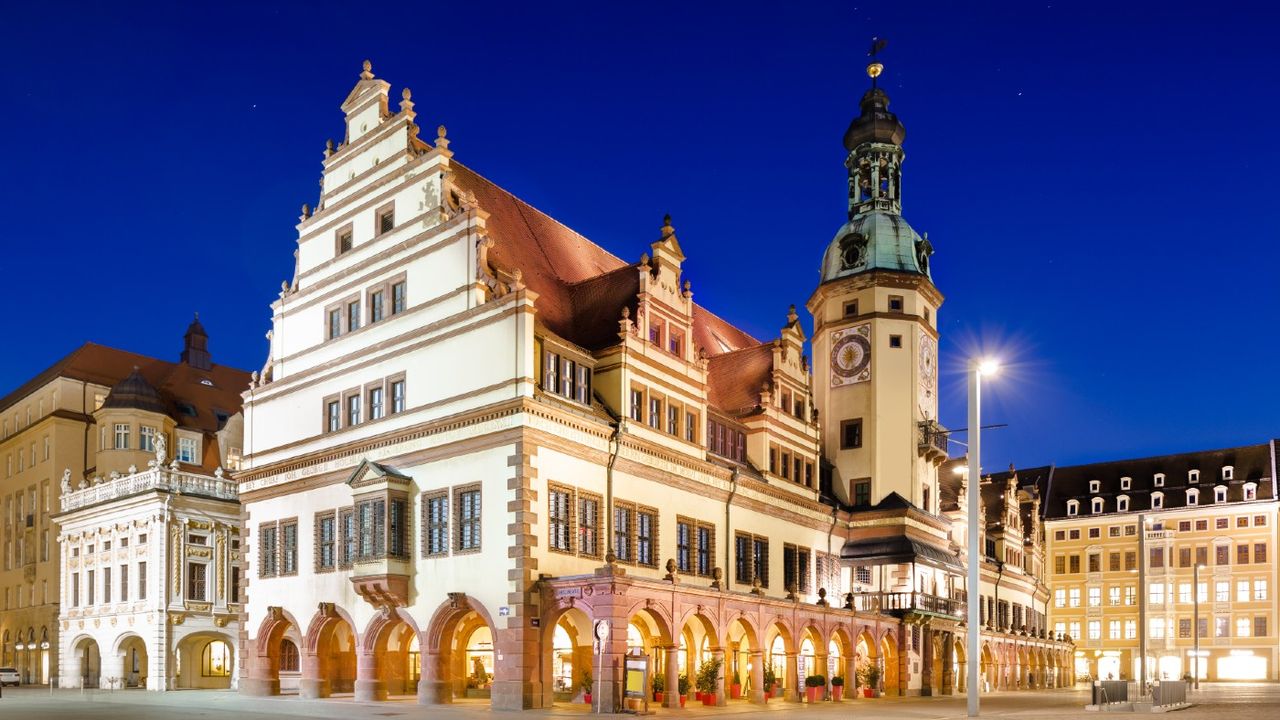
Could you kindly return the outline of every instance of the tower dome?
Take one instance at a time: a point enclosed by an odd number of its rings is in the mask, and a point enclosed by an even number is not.
[[[853,119],[843,137],[843,144],[848,154],[845,163],[848,173],[848,220],[835,235],[825,251],[820,271],[821,283],[877,269],[930,276],[929,259],[933,251],[931,243],[914,231],[901,215],[901,170],[904,154],[901,144],[905,137],[905,127],[889,109],[890,98],[886,92],[875,85],[875,80],[884,67],[874,61],[867,69],[874,85],[861,97],[858,116]]]

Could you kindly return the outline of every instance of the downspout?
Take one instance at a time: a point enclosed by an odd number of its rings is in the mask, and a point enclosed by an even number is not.
[[[84,474],[87,470],[89,466],[87,460],[88,438],[90,430],[90,423],[88,419],[84,419],[84,434],[82,448],[82,473],[81,480],[84,480]],[[87,410],[87,381],[82,382],[82,414],[85,418],[89,417]]]
[[[831,509],[832,511],[832,520],[827,539],[828,571],[830,573],[830,566],[837,562],[837,558],[833,554],[833,540],[834,532],[839,521],[838,514],[838,508],[833,504]],[[838,587],[832,590],[838,594]],[[836,600],[842,600],[842,598],[836,598]]]
[[[729,577],[732,566],[733,538],[734,538],[731,519],[731,506],[738,489],[739,469],[735,466],[732,471],[730,478],[731,488],[726,500],[725,517],[726,540],[724,544],[725,552],[725,585],[723,589],[731,587]]]
[[[994,602],[995,612],[997,615],[997,623],[998,621],[999,597],[999,590],[1005,565],[1003,561],[996,560],[998,567],[998,573],[997,580],[994,587]],[[997,624],[997,631],[1002,629]]]
[[[612,543],[612,529],[614,469],[620,450],[621,443],[620,436],[623,430],[620,418],[611,423],[613,430],[610,436],[609,442],[611,449],[606,472],[606,506],[604,514],[604,529],[606,536],[606,547],[605,562],[611,565],[617,560]]]

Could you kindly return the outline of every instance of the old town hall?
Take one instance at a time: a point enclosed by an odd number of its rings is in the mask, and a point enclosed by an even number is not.
[[[324,151],[321,195],[299,218],[294,273],[273,302],[269,356],[244,395],[244,458],[236,478],[246,521],[238,671],[240,692],[374,700],[409,694],[426,704],[487,697],[496,709],[520,709],[587,700],[605,712],[622,709],[625,666],[642,663],[667,707],[680,708],[683,681],[709,680],[704,695],[711,704],[799,699],[808,678],[819,694],[946,694],[964,689],[963,616],[966,599],[978,594],[984,609],[984,684],[1015,689],[1069,683],[1071,644],[1047,632],[1037,492],[1011,483],[982,493],[991,522],[984,542],[1004,578],[999,591],[963,586],[964,482],[948,469],[948,433],[937,422],[938,313],[943,297],[929,277],[933,247],[901,217],[904,128],[874,83],[843,138],[849,179],[847,218],[821,257],[821,276],[807,303],[815,334],[807,340],[795,308],[778,310],[778,335],[759,341],[696,302],[696,280],[681,272],[686,252],[705,251],[717,238],[680,238],[670,217],[641,235],[630,259],[621,259],[524,202],[455,158],[444,127],[423,139],[410,90],[392,110],[389,85],[367,63],[343,103],[344,138]]]

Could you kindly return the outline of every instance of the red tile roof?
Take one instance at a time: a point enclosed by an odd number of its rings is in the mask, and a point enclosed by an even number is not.
[[[760,404],[761,387],[771,380],[773,352],[771,344],[759,344],[753,347],[713,356],[709,360],[708,383],[708,402],[714,407],[734,416],[749,414],[757,409]]]
[[[216,363],[207,371],[89,342],[81,346],[0,400],[0,414],[24,397],[57,377],[64,377],[109,387],[113,387],[128,377],[135,368],[158,393],[179,426],[209,432],[217,431],[221,424],[214,413],[215,409],[229,416],[241,411],[241,394],[249,385],[250,373]],[[194,417],[180,412],[179,403],[188,405],[197,412]],[[213,384],[206,386],[204,379]]]

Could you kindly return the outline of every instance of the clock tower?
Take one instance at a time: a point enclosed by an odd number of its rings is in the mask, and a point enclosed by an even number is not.
[[[938,514],[938,467],[946,456],[946,433],[937,423],[937,312],[943,298],[930,280],[931,243],[913,230],[901,216],[904,126],[889,109],[889,96],[875,84],[884,66],[874,61],[867,67],[873,86],[860,100],[860,111],[844,135],[848,176],[848,219],[826,249],[821,268],[821,282],[806,306],[814,317],[814,401],[819,411],[824,458],[830,463],[833,493],[842,501],[863,508],[877,505],[893,492],[925,512]]]

